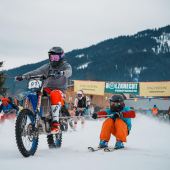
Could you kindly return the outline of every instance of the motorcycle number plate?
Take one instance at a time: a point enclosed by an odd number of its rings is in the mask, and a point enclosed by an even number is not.
[[[28,84],[28,89],[36,89],[41,88],[42,85],[42,81],[38,80],[30,80]]]

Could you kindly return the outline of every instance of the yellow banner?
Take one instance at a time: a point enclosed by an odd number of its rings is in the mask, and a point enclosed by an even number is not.
[[[105,82],[89,81],[81,81],[75,80],[74,83],[74,91],[77,92],[79,90],[83,90],[85,94],[98,95],[104,95]]]
[[[170,82],[168,81],[166,82],[144,82],[140,83],[140,96],[170,96]]]

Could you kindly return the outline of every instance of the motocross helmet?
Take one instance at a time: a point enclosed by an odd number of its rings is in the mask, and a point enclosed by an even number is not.
[[[50,64],[53,68],[59,67],[58,66],[63,58],[64,56],[64,50],[60,47],[52,47],[48,52]]]
[[[125,105],[124,102],[124,98],[120,95],[113,95],[110,99],[110,110],[113,112],[118,112],[122,111]]]

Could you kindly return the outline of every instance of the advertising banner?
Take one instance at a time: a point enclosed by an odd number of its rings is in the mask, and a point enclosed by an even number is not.
[[[170,82],[168,81],[166,82],[141,82],[140,85],[140,96],[170,96]]]
[[[83,90],[85,94],[98,95],[104,95],[104,92],[105,82],[89,81],[83,81],[75,80],[74,83],[74,91],[77,92],[79,90]]]
[[[139,92],[139,83],[127,82],[106,82],[105,88],[105,92],[108,93],[112,93],[116,94],[117,93],[124,93],[133,94],[137,94],[138,96]]]

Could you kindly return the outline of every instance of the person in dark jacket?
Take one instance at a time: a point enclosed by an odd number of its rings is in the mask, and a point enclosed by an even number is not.
[[[38,75],[43,75],[49,78],[47,78],[47,79],[44,86],[44,91],[49,94],[51,103],[52,118],[51,131],[52,134],[56,134],[59,130],[60,129],[59,118],[59,113],[62,106],[64,106],[64,91],[65,91],[67,87],[67,83],[68,79],[72,74],[72,68],[70,64],[64,59],[64,52],[62,48],[60,47],[54,47],[50,49],[48,53],[49,59],[49,63],[46,64],[37,69],[27,73],[22,76],[18,76],[17,75],[16,80],[20,80],[27,79],[31,76]],[[49,74],[54,74],[59,76],[56,77],[48,77],[48,76]]]
[[[75,129],[77,124],[78,118],[78,116],[81,120],[81,124],[83,125],[85,121],[84,117],[85,113],[89,107],[90,105],[90,101],[89,97],[88,97],[84,94],[83,90],[79,90],[77,93],[77,94],[74,101],[74,108],[75,116],[76,116],[74,120],[74,123]]]

